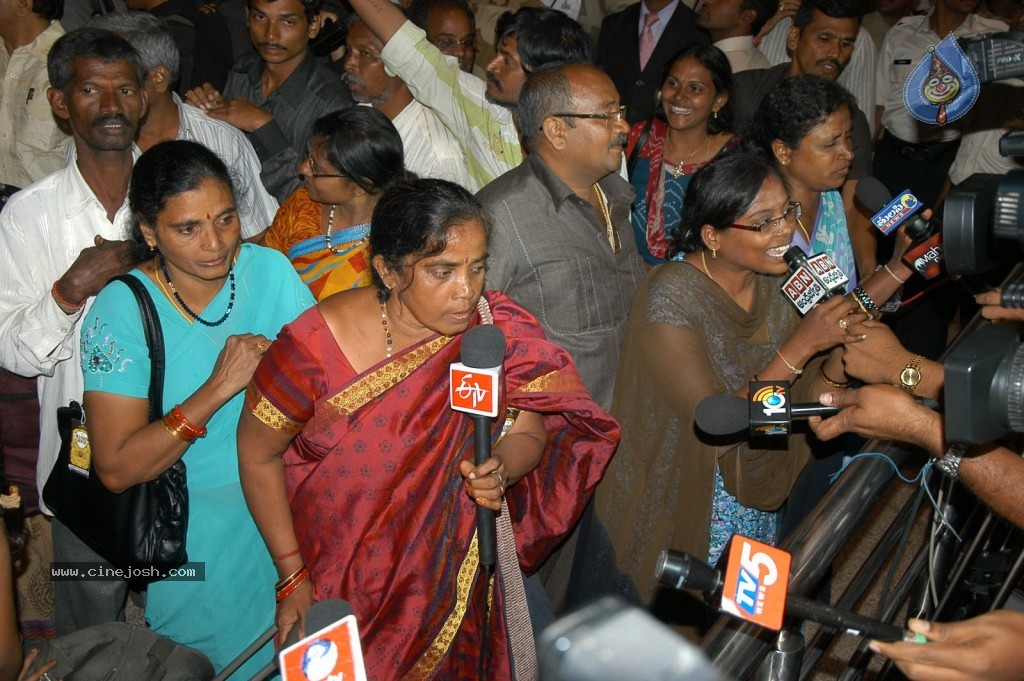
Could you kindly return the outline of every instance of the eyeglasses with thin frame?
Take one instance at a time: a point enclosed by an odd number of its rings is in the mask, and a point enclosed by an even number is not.
[[[781,216],[773,218],[766,219],[754,225],[730,224],[728,227],[755,232],[762,232],[769,228],[773,229],[777,229],[783,221],[792,222],[799,220],[802,215],[801,203],[790,200],[787,208]]]
[[[606,124],[614,124],[626,120],[627,109],[626,105],[620,105],[616,111],[608,113],[585,113],[563,112],[549,114],[549,116],[557,117],[589,119],[603,120]]]
[[[308,175],[312,178],[348,178],[348,175],[337,173],[334,174],[330,173],[324,173],[318,172],[318,166],[312,157],[311,153],[307,153],[307,162],[309,165],[311,171]]]
[[[475,50],[477,47],[477,41],[475,37],[471,37],[460,40],[445,37],[429,41],[441,50],[451,49],[457,46],[465,50]]]

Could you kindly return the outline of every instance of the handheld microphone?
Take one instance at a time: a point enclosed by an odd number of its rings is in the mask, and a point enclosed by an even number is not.
[[[940,227],[935,223],[925,220],[917,213],[923,209],[923,204],[908,190],[901,191],[895,199],[880,181],[872,177],[865,177],[859,181],[855,193],[858,200],[871,211],[876,212],[870,220],[879,230],[888,235],[902,224],[907,223],[905,230],[914,241],[903,257],[903,262],[926,279],[933,279],[944,271],[945,258]]]
[[[347,601],[340,599],[330,599],[314,603],[307,611],[305,617],[305,631],[310,632],[317,632],[334,624],[345,617],[354,614],[353,608]],[[236,670],[254,653],[266,643],[277,631],[277,626],[272,626],[262,636],[218,675],[213,681],[222,681],[226,679]],[[278,668],[279,660],[276,654],[274,659],[254,674],[253,681],[269,678]],[[299,629],[297,625],[292,627],[280,649],[285,649],[295,644],[299,639]]]
[[[798,246],[792,246],[783,256],[792,274],[782,285],[782,291],[802,316],[817,304],[834,296],[844,294],[849,278],[827,254],[822,253],[809,256]]]
[[[712,395],[701,400],[696,407],[695,421],[698,428],[710,436],[726,436],[735,434],[749,428],[750,436],[787,435],[791,430],[792,420],[805,419],[815,416],[828,417],[838,413],[838,408],[817,403],[789,403],[788,396],[790,385],[789,381],[762,381],[750,383],[748,399],[734,395]],[[931,399],[917,396],[915,402],[933,410],[940,411],[938,403]]]
[[[481,324],[466,332],[462,338],[460,356],[461,362],[452,364],[450,370],[451,394],[451,408],[470,414],[474,424],[474,440],[475,462],[478,466],[491,458],[491,419],[497,416],[499,391],[501,387],[501,371],[506,349],[506,339],[502,330],[491,324]],[[495,512],[478,505],[477,510],[479,562],[488,571],[493,570],[496,560],[496,541]]]
[[[739,535],[733,535],[723,556],[728,560],[725,575],[691,555],[664,549],[659,556],[656,568],[656,577],[661,584],[676,589],[695,589],[704,592],[709,605],[736,617],[770,629],[781,630],[785,615],[812,621],[837,630],[885,642],[900,641],[925,643],[924,637],[886,622],[869,618],[805,597],[788,594],[791,557],[787,552]]]
[[[313,604],[306,613],[305,620],[306,636],[299,641],[297,627],[293,627],[277,655],[281,681],[307,681],[311,679],[353,679],[358,681],[367,679],[356,619],[352,607],[345,600],[333,599]]]

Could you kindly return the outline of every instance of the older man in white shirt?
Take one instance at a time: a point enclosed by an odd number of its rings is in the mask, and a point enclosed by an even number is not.
[[[384,44],[358,16],[353,16],[349,22],[344,62],[345,80],[356,102],[370,105],[388,117],[397,129],[403,141],[405,168],[420,176],[448,180],[459,184],[473,193],[480,187],[469,173],[464,151],[460,144],[432,110],[415,100],[407,85],[399,78],[388,73],[380,56]]]

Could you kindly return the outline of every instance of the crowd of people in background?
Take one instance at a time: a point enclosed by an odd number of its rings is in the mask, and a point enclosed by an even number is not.
[[[911,242],[904,230],[881,235],[856,197],[859,182],[873,175],[893,194],[908,188],[940,217],[943,197],[974,173],[1002,173],[1019,166],[998,151],[998,136],[1021,125],[1024,89],[1017,79],[986,86],[971,113],[951,125],[922,124],[907,111],[902,89],[912,70],[947,33],[965,39],[1024,26],[1020,0],[402,0],[0,0],[0,507],[0,680],[36,681],[55,667],[32,642],[83,636],[133,617],[219,673],[272,625],[279,632],[230,677],[249,679],[319,600],[345,599],[356,612],[369,679],[536,678],[535,636],[566,610],[613,593],[697,639],[708,623],[701,601],[657,587],[653,567],[662,548],[686,551],[713,565],[734,533],[776,544],[813,507],[858,441],[846,433],[908,439],[883,412],[912,414],[914,396],[942,397],[941,352],[976,305],[944,280],[924,281],[902,259]],[[51,565],[106,563],[41,500],[61,444],[55,413],[72,400],[85,406],[94,474],[114,492],[151,480],[180,460],[188,467],[188,556],[206,567],[203,581],[51,580]],[[693,415],[703,397],[746,394],[755,380],[790,380],[796,402],[826,398],[845,411],[794,434],[782,448],[701,432]],[[473,461],[473,421],[448,407],[448,372],[468,332],[492,324],[505,336],[503,388],[487,461]],[[792,246],[830,256],[849,278],[845,291],[801,316],[780,291]],[[116,275],[137,278],[154,301],[165,344],[164,418],[149,419],[150,356],[133,296]],[[1024,624],[1004,613],[978,624],[994,643],[964,654],[961,631],[932,627],[929,638],[949,637],[942,664],[965,675]],[[497,512],[497,575],[481,570],[478,507]],[[940,427],[921,416],[916,437],[937,458],[947,454]],[[967,483],[998,496],[990,462],[964,465]],[[931,672],[908,649],[877,646],[917,679]],[[981,459],[1003,463],[1014,453],[996,448]],[[1016,521],[1014,503],[992,504]]]

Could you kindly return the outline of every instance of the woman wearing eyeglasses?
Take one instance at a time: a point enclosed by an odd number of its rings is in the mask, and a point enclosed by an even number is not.
[[[369,255],[366,249],[371,215],[380,195],[394,183],[412,176],[405,170],[402,142],[398,132],[386,116],[370,107],[354,107],[324,116],[316,122],[308,145],[308,154],[297,169],[305,182],[281,206],[263,241],[264,245],[286,254],[301,277],[318,301],[338,291],[368,286],[371,280]]]
[[[591,553],[587,562],[595,582],[583,587],[586,597],[612,591],[679,624],[701,626],[704,608],[697,602],[664,604],[658,597],[677,599],[677,595],[658,592],[654,575],[658,553],[667,547],[715,563],[731,535],[738,533],[770,544],[775,538],[775,510],[783,503],[809,455],[808,443],[802,434],[765,442],[748,442],[745,431],[733,437],[712,437],[695,427],[695,410],[704,397],[733,395],[746,399],[751,380],[792,381],[791,402],[808,402],[830,387],[819,372],[845,381],[840,355],[816,358],[847,339],[839,321],[851,324],[859,319],[853,303],[841,296],[822,303],[802,319],[779,289],[788,268],[782,257],[791,244],[799,213],[778,172],[767,162],[744,152],[719,157],[695,174],[684,202],[683,219],[669,246],[671,261],[654,268],[641,283],[631,310],[611,410],[622,426],[622,441],[595,498],[598,521],[583,544]]]

